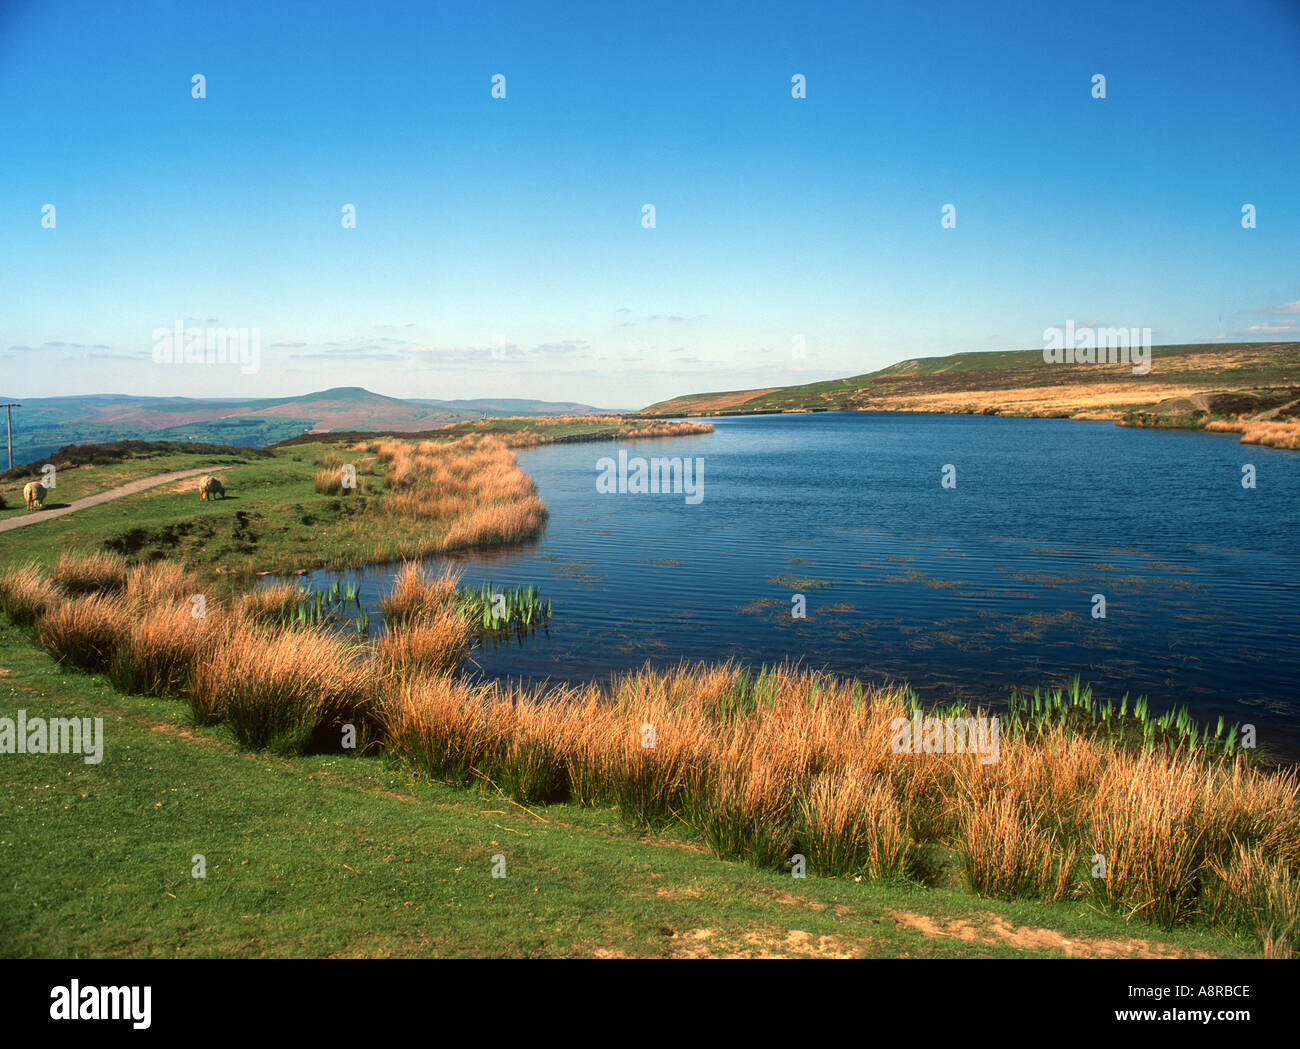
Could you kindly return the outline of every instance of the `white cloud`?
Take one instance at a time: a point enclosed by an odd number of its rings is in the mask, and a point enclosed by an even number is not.
[[[1279,334],[1300,332],[1300,321],[1274,324],[1266,323],[1252,325],[1246,328],[1234,330],[1233,334]]]

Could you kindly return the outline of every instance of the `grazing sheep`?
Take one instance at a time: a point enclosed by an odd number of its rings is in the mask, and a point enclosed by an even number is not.
[[[32,510],[34,508],[43,508],[43,502],[48,490],[44,486],[37,482],[29,482],[24,486],[23,493],[27,510]]]
[[[208,475],[201,478],[199,484],[200,498],[202,500],[210,497],[214,498],[219,494],[223,499],[225,496],[225,492],[223,484],[219,478]]]

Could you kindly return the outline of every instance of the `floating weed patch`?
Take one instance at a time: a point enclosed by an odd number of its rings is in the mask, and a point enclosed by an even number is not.
[[[787,575],[780,575],[770,578],[768,582],[778,587],[798,590],[817,589],[832,586],[834,581],[825,579]]]

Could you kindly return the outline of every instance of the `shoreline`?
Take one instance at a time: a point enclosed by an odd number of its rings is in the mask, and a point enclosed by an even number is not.
[[[1119,412],[1106,410],[1071,412],[1017,412],[994,407],[961,410],[936,408],[915,409],[872,406],[861,407],[725,410],[698,412],[651,413],[636,416],[643,419],[687,420],[760,416],[847,413],[906,415],[960,415],[1023,419],[1111,422],[1120,427],[1138,429],[1165,429],[1241,435],[1239,443],[1292,451],[1300,450],[1300,423],[1281,432],[1267,433],[1268,420],[1243,420],[1220,416],[1177,415],[1138,411]],[[1272,426],[1285,426],[1281,422]]]

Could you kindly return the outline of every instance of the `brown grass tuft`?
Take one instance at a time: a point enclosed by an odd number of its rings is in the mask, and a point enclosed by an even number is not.
[[[399,626],[416,619],[435,616],[442,611],[453,601],[460,575],[450,568],[436,574],[414,561],[406,561],[395,577],[393,588],[379,602],[382,613],[389,626]]]
[[[370,698],[377,683],[370,666],[356,647],[329,633],[311,630],[281,630],[244,626],[233,629],[228,638],[195,668],[191,705],[200,724],[220,717],[229,722],[237,738],[247,746],[299,753],[323,747],[337,748],[343,724],[353,724],[362,743],[368,734]]]
[[[29,564],[5,571],[0,577],[0,609],[19,627],[32,627],[47,610],[62,600],[62,595],[54,584],[47,579],[36,564]]]
[[[51,573],[52,578],[65,591],[70,594],[106,593],[121,590],[126,586],[128,566],[126,560],[119,555],[104,551],[87,555],[63,554]]]
[[[121,601],[115,597],[99,594],[86,594],[49,607],[37,622],[37,639],[41,646],[58,660],[86,670],[99,671],[106,670],[116,646],[129,627],[129,613]]]

